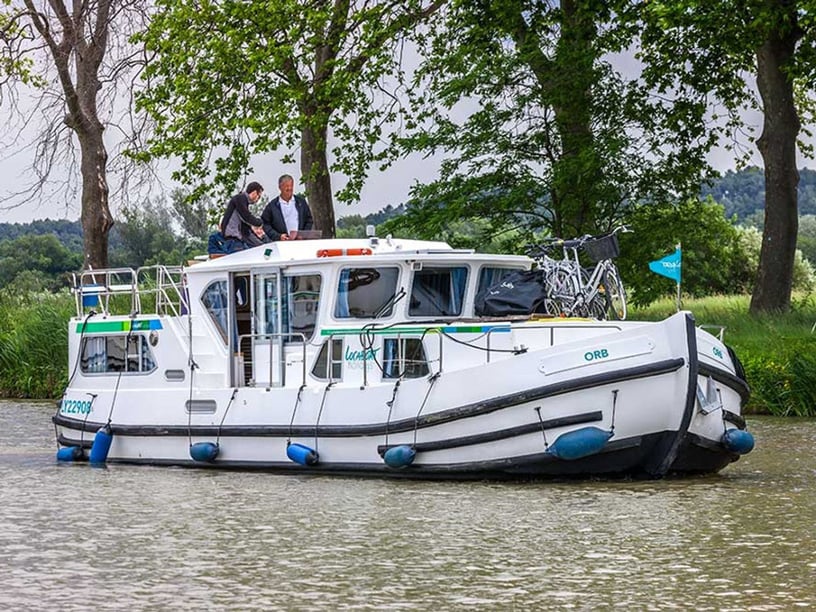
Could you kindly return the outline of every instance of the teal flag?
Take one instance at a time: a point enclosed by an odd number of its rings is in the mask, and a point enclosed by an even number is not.
[[[681,281],[682,257],[681,249],[678,247],[673,254],[668,255],[658,260],[649,263],[650,270],[661,275],[673,279],[678,285]]]

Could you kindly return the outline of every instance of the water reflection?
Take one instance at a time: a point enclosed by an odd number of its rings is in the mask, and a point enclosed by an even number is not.
[[[157,610],[199,608],[230,610],[315,609],[397,609],[518,608],[593,609],[600,608],[777,610],[816,606],[816,550],[811,522],[816,513],[816,421],[750,419],[758,449],[719,475],[689,480],[540,483],[430,483],[122,466],[94,470],[85,465],[57,465],[49,419],[53,405],[0,403],[0,568],[0,599],[6,608],[121,609]]]

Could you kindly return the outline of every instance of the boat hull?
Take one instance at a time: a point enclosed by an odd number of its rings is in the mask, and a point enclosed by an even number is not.
[[[400,478],[475,479],[601,477],[661,477],[671,473],[716,472],[739,457],[719,441],[725,428],[745,426],[738,414],[747,386],[737,375],[698,352],[698,334],[690,316],[680,314],[646,328],[623,329],[600,340],[592,336],[536,350],[521,351],[503,360],[433,374],[428,377],[363,387],[350,384],[314,385],[308,388],[230,388],[164,389],[138,388],[98,389],[91,409],[81,419],[65,411],[66,401],[54,419],[60,445],[90,450],[96,432],[109,423],[112,436],[107,462],[324,474],[352,474]],[[700,410],[699,387],[715,380],[720,408]],[[405,465],[390,465],[383,459],[390,448],[407,448]],[[213,452],[211,461],[195,460],[191,447],[206,443]],[[290,444],[314,453],[314,461],[301,461],[287,451]],[[566,455],[555,452],[560,442],[574,444]]]

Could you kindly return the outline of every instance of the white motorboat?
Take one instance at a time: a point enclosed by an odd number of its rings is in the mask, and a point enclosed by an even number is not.
[[[623,475],[658,477],[671,473],[717,472],[754,446],[740,411],[749,391],[739,361],[721,339],[697,327],[691,314],[683,311],[660,322],[613,321],[539,316],[479,317],[474,309],[475,296],[510,273],[531,268],[532,260],[524,256],[480,254],[435,242],[375,238],[278,242],[180,268],[111,269],[84,272],[75,279],[77,314],[69,323],[69,382],[54,419],[60,460],[206,467],[424,478],[509,478]]]

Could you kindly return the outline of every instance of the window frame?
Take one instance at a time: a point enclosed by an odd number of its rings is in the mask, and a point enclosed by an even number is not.
[[[116,333],[114,334],[96,334],[84,337],[81,342],[79,354],[79,369],[83,376],[113,376],[126,375],[130,376],[143,375],[150,375],[158,370],[158,362],[151,348],[148,336],[142,333]],[[125,339],[125,347],[123,363],[125,368],[121,370],[108,369],[101,371],[88,370],[83,363],[90,360],[86,356],[87,345],[92,341],[105,340],[105,361],[107,366],[109,359],[108,355],[112,352],[108,349],[110,341],[115,341],[119,339]],[[128,344],[135,340],[138,345],[138,370],[129,370],[127,365],[131,362]],[[144,369],[146,356],[152,364],[152,368]]]
[[[463,316],[466,311],[466,306],[468,303],[468,288],[471,282],[472,270],[471,266],[466,263],[459,263],[455,264],[445,263],[432,263],[428,264],[423,264],[421,268],[416,270],[412,270],[411,281],[407,299],[407,316],[414,319],[455,318]],[[449,271],[449,282],[453,282],[452,270],[463,270],[465,274],[464,284],[459,298],[460,302],[458,313],[450,314],[412,314],[412,302],[414,291],[417,286],[417,275],[430,271]]]

